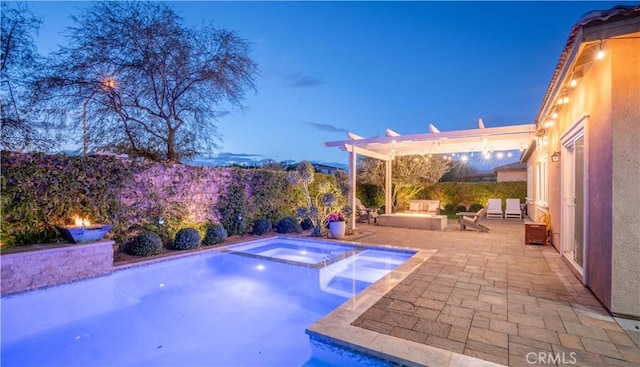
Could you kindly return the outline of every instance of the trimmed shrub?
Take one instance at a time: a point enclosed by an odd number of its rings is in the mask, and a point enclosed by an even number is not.
[[[312,219],[306,218],[305,219],[304,218],[300,224],[302,229],[303,230],[307,230],[313,228],[313,224],[311,220]]]
[[[476,212],[480,210],[484,207],[482,204],[474,203],[470,205],[469,210],[471,212]]]
[[[226,229],[220,224],[212,224],[207,227],[205,235],[202,243],[204,246],[208,246],[223,243],[227,239],[228,235]]]
[[[132,255],[141,256],[151,256],[163,253],[162,252],[163,246],[162,240],[158,234],[151,232],[144,232],[135,237],[132,241],[129,247],[129,251]]]
[[[276,228],[276,232],[283,234],[291,233],[295,232],[296,233],[301,233],[302,229],[300,225],[295,217],[284,217],[277,223]]]
[[[254,223],[253,230],[253,234],[256,235],[260,235],[264,234],[268,232],[272,229],[272,225],[271,221],[265,218],[260,218]]]
[[[237,183],[232,183],[227,187],[227,191],[220,197],[218,204],[218,208],[220,215],[220,221],[230,235],[243,234],[247,233],[248,199],[244,187]]]
[[[466,206],[462,205],[458,205],[456,208],[456,212],[466,212],[467,210]]]
[[[453,205],[451,204],[447,204],[444,206],[444,210],[446,211],[450,211],[449,212],[453,211]]]
[[[198,247],[200,243],[201,239],[200,235],[197,229],[193,228],[181,228],[176,234],[173,244],[173,248],[180,250],[194,249]]]

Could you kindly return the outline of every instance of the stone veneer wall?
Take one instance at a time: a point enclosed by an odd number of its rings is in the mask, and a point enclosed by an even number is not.
[[[113,271],[113,249],[114,241],[99,241],[83,244],[54,244],[25,246],[4,251],[0,257],[1,269],[1,294],[4,295],[67,283],[110,273]]]

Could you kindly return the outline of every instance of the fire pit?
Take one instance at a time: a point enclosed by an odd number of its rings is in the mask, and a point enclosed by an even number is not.
[[[88,242],[101,240],[112,227],[111,225],[91,224],[89,220],[76,215],[74,218],[75,223],[74,225],[56,226],[56,228],[60,234],[64,239],[73,243]]]

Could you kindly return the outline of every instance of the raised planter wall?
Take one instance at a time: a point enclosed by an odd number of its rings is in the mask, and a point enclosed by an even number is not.
[[[25,246],[4,250],[0,256],[1,272],[1,294],[4,295],[67,283],[75,281],[107,274],[113,272],[113,249],[114,241],[101,241],[79,244],[50,244]]]

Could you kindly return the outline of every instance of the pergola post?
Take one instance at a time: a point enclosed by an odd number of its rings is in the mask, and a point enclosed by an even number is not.
[[[392,160],[386,160],[385,163],[385,213],[389,214],[392,213],[392,203],[393,199],[392,192]]]
[[[357,211],[355,207],[356,199],[356,160],[357,156],[356,149],[353,145],[349,151],[348,156],[348,165],[349,179],[350,185],[352,189],[349,198],[349,205],[352,209],[350,224],[352,230],[356,229],[356,215]]]

